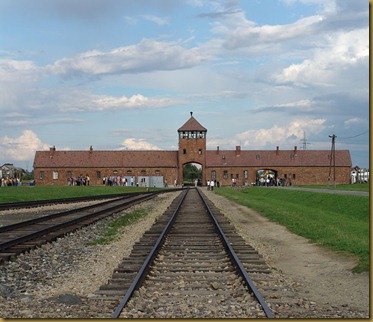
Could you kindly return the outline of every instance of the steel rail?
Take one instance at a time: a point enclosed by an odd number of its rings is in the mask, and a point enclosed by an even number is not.
[[[199,189],[197,189],[198,193],[214,223],[214,224],[220,235],[223,243],[231,259],[235,265],[238,272],[243,278],[245,282],[256,298],[268,318],[275,318],[272,312],[267,305],[265,301],[252,280],[249,276],[244,266],[231,245],[229,241],[212,212],[210,208],[201,193]]]
[[[188,192],[190,191],[188,187],[185,192],[168,222],[158,238],[144,262],[138,272],[132,283],[126,292],[123,298],[115,310],[111,317],[112,318],[118,318],[132,296],[134,291],[138,288],[143,280],[147,274],[150,267],[158,253],[158,252],[164,241],[166,235],[170,229],[179,211],[181,206],[185,199]]]
[[[85,220],[99,216],[106,213],[116,211],[125,207],[136,201],[142,201],[153,197],[154,195],[147,194],[149,195],[141,196],[135,200],[130,200],[120,204],[95,212],[70,220],[66,221],[62,223],[33,232],[10,240],[6,242],[0,243],[0,250],[3,251],[8,249],[14,246],[21,244],[25,242],[42,236],[76,224]],[[95,206],[98,207],[98,205]]]
[[[55,213],[40,217],[23,221],[13,224],[0,227],[0,233],[1,233],[19,228],[23,227],[27,227],[31,225],[39,223],[45,221],[69,215],[83,211],[84,211],[108,204],[112,203],[113,201],[117,201],[121,199],[127,199],[133,196],[122,196],[122,198],[118,198],[118,199],[101,202],[102,203],[87,206],[69,210],[61,212]]]

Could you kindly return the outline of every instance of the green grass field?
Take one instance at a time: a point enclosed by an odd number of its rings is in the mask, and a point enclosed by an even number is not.
[[[298,187],[305,188],[316,188],[320,189],[339,190],[359,191],[361,191],[369,192],[369,184],[344,184],[336,185],[336,187],[335,189],[333,184],[332,184],[328,186],[326,185],[302,185]]]
[[[146,188],[140,187],[103,186],[29,186],[21,186],[19,187],[6,187],[0,188],[0,203],[17,202],[26,201],[55,199],[81,197],[99,195],[116,194],[146,191]],[[158,190],[161,188],[149,188],[150,191]]]
[[[264,216],[275,222],[287,227],[291,232],[307,238],[312,242],[338,252],[346,252],[358,256],[360,260],[359,264],[354,268],[356,272],[364,271],[369,269],[369,197],[342,195],[292,190],[278,188],[252,187],[242,190],[221,187],[215,190],[217,194],[227,197],[244,206],[254,209]]]

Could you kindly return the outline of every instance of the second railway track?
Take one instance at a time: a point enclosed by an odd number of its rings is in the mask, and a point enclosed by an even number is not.
[[[53,240],[70,232],[106,217],[112,214],[123,210],[140,202],[150,199],[156,195],[156,193],[150,193],[148,194],[138,194],[128,195],[115,199],[84,207],[61,212],[58,212],[9,225],[0,227],[0,263],[15,257],[19,254],[39,246],[45,243]]]

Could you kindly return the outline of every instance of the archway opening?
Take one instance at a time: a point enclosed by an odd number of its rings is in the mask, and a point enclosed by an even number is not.
[[[187,163],[183,165],[183,181],[184,185],[193,185],[193,187],[196,183],[199,187],[200,186],[202,185],[202,165],[201,165],[197,163]]]
[[[256,171],[256,180],[255,185],[258,186],[275,186],[279,185],[279,182],[277,172],[276,170],[268,169],[261,169]]]

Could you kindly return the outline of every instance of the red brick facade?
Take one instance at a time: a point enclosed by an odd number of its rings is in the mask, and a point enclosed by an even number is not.
[[[238,185],[250,185],[257,180],[257,170],[270,170],[279,178],[285,178],[294,185],[311,184],[326,184],[330,173],[331,184],[333,182],[335,169],[337,184],[350,183],[351,158],[348,150],[341,150],[335,151],[335,159],[331,167],[330,151],[324,150],[299,150],[295,147],[291,150],[243,150],[238,146],[233,150],[206,150],[206,143],[207,130],[191,115],[190,119],[178,130],[179,142],[179,151],[96,151],[91,148],[87,151],[57,151],[54,147],[47,151],[36,151],[34,165],[35,180],[37,185],[66,185],[68,177],[90,176],[90,185],[102,185],[104,176],[134,177],[136,183],[139,177],[163,177],[164,181],[172,186],[176,180],[179,185],[183,180],[183,166],[188,163],[199,163],[202,167],[202,180],[203,184],[212,179],[217,181],[222,185],[231,185],[234,178]]]

